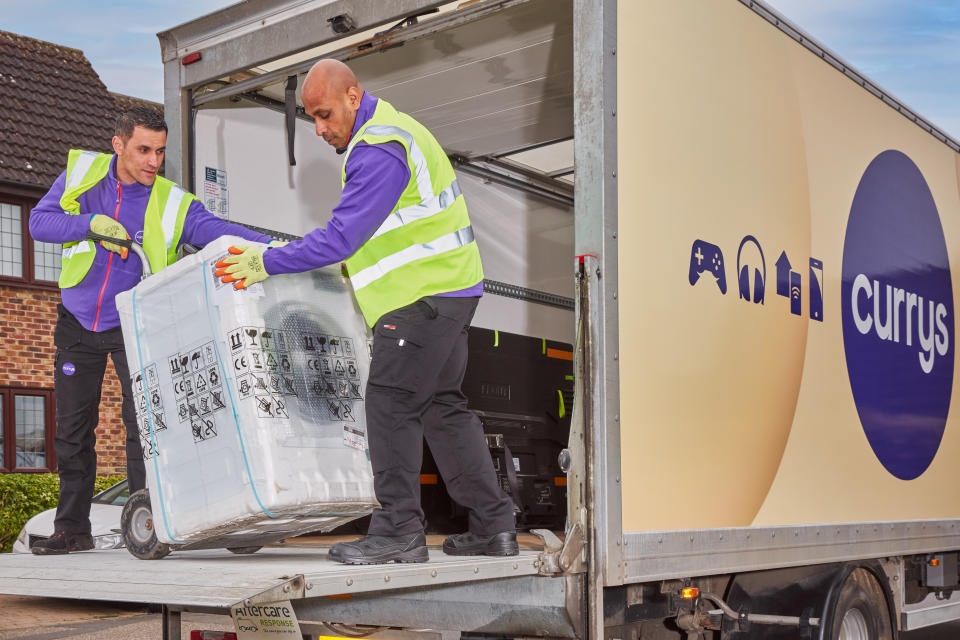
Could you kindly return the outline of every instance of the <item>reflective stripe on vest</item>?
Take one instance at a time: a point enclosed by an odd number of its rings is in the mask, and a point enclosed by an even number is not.
[[[65,190],[73,188],[80,184],[94,162],[100,154],[98,152],[84,151],[80,154],[71,171],[65,186]]]
[[[416,244],[384,258],[373,265],[355,274],[350,274],[350,280],[354,289],[359,291],[391,271],[416,260],[437,255],[460,248],[475,241],[472,225],[446,235],[428,243]]]
[[[71,246],[64,245],[62,248],[62,258],[67,259],[76,254],[89,252],[93,250],[89,241],[85,241]]]
[[[423,202],[403,208],[391,214],[371,237],[375,237],[404,225],[439,213],[451,206],[458,196],[462,193],[458,183],[456,179],[452,184],[439,194]]]
[[[413,162],[415,169],[415,179],[422,203],[434,197],[434,193],[430,174],[425,156],[410,133],[398,127],[387,125],[371,125],[364,129],[362,133],[377,136],[395,136],[403,138],[406,142],[410,158]],[[357,138],[350,145],[351,149],[361,138]]]
[[[168,252],[171,250],[174,237],[178,235],[177,230],[177,224],[178,214],[183,200],[188,194],[185,190],[174,184],[171,188],[164,206],[161,218],[161,224],[165,240],[165,244]]]

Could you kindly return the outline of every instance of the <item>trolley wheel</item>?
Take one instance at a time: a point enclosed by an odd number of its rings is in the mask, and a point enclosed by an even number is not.
[[[252,554],[256,552],[262,548],[262,546],[247,546],[243,547],[227,547],[228,551],[232,552],[232,553],[241,555]]]
[[[832,640],[890,640],[894,637],[887,603],[883,590],[871,572],[858,567],[847,577],[837,597],[832,628],[827,636]]]
[[[130,495],[123,509],[121,516],[121,525],[123,540],[129,552],[136,557],[143,560],[154,560],[163,558],[170,553],[170,546],[159,541],[155,533],[149,493],[147,489],[142,489]]]

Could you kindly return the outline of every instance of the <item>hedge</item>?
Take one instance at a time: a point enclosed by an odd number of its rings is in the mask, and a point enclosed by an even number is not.
[[[11,552],[13,544],[24,524],[34,515],[48,509],[56,507],[59,489],[59,478],[57,474],[27,474],[12,473],[0,475],[0,552]],[[95,492],[101,491],[122,480],[124,476],[113,475],[95,478]]]

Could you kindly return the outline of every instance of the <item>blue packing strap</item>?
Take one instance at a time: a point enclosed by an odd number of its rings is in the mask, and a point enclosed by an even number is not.
[[[151,442],[153,449],[153,461],[159,501],[163,523],[169,539],[175,542],[185,542],[174,537],[170,529],[163,496],[162,484],[160,480],[158,460],[159,454],[156,441],[156,436],[152,419],[151,403],[149,400],[145,402],[147,410],[147,420]],[[136,300],[137,293],[135,288],[132,292],[132,304],[133,322],[139,369],[142,381],[147,380],[143,363]]]
[[[224,373],[225,384],[240,445],[242,455],[250,486],[256,501],[262,512],[270,518],[280,517],[273,514],[265,507],[258,494],[252,474],[241,431],[234,398],[231,388],[231,379]],[[208,276],[208,263],[205,259],[202,263],[202,275],[210,334],[213,339],[214,348],[221,371],[226,372],[220,352],[219,344],[211,314],[212,307],[209,293]]]

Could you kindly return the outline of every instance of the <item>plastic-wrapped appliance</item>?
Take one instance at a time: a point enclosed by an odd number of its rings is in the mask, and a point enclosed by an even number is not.
[[[298,274],[274,276],[241,292],[214,277],[215,265],[231,244],[252,244],[226,236],[141,282],[137,287],[117,297],[135,398],[156,536],[161,542],[183,548],[240,547],[310,531],[325,530],[364,515],[376,507],[366,434],[364,396],[369,367],[369,333],[345,278],[335,266]]]

